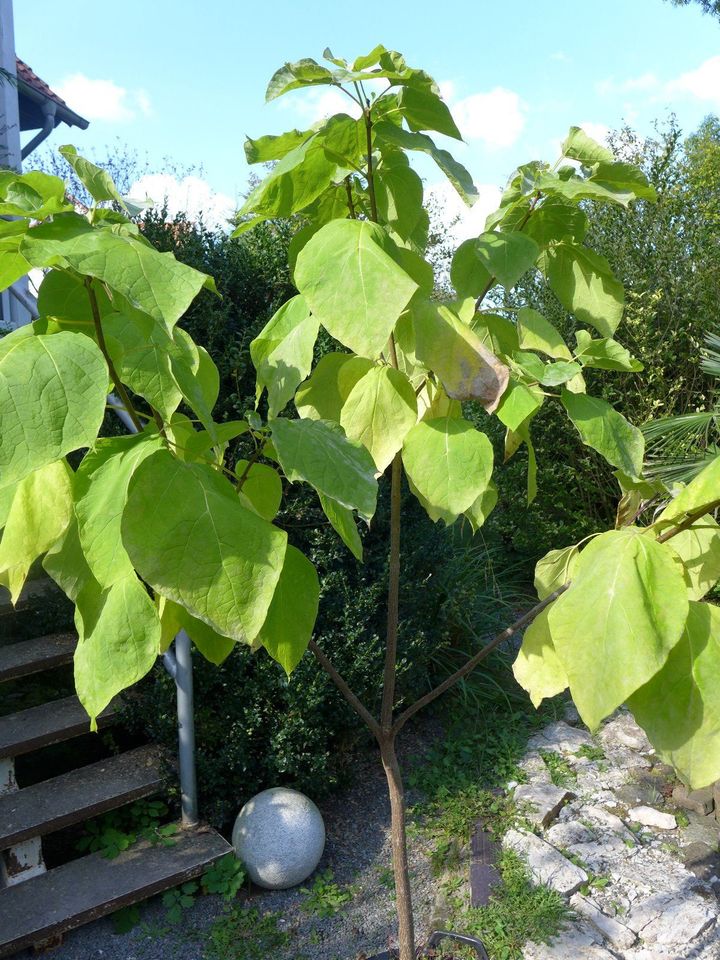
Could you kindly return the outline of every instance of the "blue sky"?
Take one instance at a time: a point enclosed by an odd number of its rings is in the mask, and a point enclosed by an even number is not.
[[[536,158],[555,160],[556,146],[572,123],[586,124],[596,135],[627,120],[643,132],[650,132],[652,120],[674,110],[685,130],[693,129],[707,113],[720,112],[720,24],[701,13],[698,5],[678,9],[663,0],[606,0],[601,4],[552,0],[542,5],[533,0],[446,0],[431,7],[405,0],[368,5],[302,0],[245,3],[241,0],[123,0],[122,4],[87,0],[15,0],[16,52],[92,123],[86,132],[62,128],[52,136],[55,146],[70,139],[83,151],[100,155],[117,139],[146,153],[159,171],[166,155],[182,168],[202,165],[205,184],[191,183],[192,190],[218,192],[226,203],[241,197],[249,175],[243,152],[243,138],[309,124],[336,105],[318,92],[293,93],[271,105],[264,105],[264,90],[271,73],[286,60],[309,56],[319,59],[325,46],[348,59],[367,52],[378,42],[401,51],[412,65],[423,67],[441,83],[468,143],[451,147],[480,185],[488,205],[515,165]],[[420,167],[429,187],[441,179],[433,168]]]

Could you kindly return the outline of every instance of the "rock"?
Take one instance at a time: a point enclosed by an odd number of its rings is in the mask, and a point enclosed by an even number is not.
[[[720,821],[720,779],[713,784],[713,794],[715,809],[715,815],[717,820]]]
[[[677,828],[677,823],[676,819],[673,815],[662,812],[652,807],[646,806],[639,806],[630,810],[628,814],[630,820],[646,826],[664,830],[673,830]]]
[[[550,843],[557,848],[566,848],[576,844],[580,844],[590,842],[594,840],[595,836],[589,828],[576,820],[556,824],[550,827],[545,834],[545,839]]]
[[[612,946],[622,950],[630,948],[636,942],[636,934],[626,926],[603,912],[592,900],[579,894],[575,894],[570,901],[570,905],[578,914],[586,919]]]
[[[710,882],[713,877],[720,875],[720,857],[716,844],[714,847],[700,841],[696,841],[681,849],[681,855],[686,868],[702,881]]]
[[[532,877],[535,883],[545,885],[564,895],[569,895],[575,892],[589,879],[586,872],[568,860],[550,844],[530,833],[512,829],[503,838],[503,845],[519,854],[526,861]]]
[[[576,924],[564,930],[548,944],[527,943],[523,952],[523,960],[615,960],[614,955],[598,944],[598,936],[594,930],[585,924]]]
[[[551,724],[530,740],[529,746],[534,749],[551,750],[558,752],[576,753],[584,746],[594,746],[593,737],[586,731],[572,727],[563,721],[558,721]]]
[[[677,944],[685,945],[709,928],[716,921],[716,914],[700,896],[691,894],[680,899],[675,899],[666,905],[663,912],[642,929],[640,935],[644,941],[661,945]]]
[[[534,782],[551,783],[551,777],[547,766],[540,755],[534,751],[523,758],[518,765],[519,768],[523,773],[529,782]]]
[[[618,787],[615,792],[618,800],[627,805],[648,804],[660,803],[664,800],[664,796],[655,784],[647,780],[638,781],[633,780]]]
[[[675,804],[684,809],[690,810],[701,815],[707,815],[713,812],[715,805],[713,790],[712,786],[697,790],[690,790],[683,784],[679,784],[673,789],[672,798]]]
[[[286,889],[302,882],[314,871],[322,855],[325,842],[325,830],[322,817],[316,805],[302,793],[291,789],[278,787],[262,791],[244,805],[235,822],[232,839],[236,854],[243,862],[251,881],[267,889]]]
[[[544,827],[548,827],[558,815],[564,805],[576,797],[575,795],[564,789],[557,787],[552,784],[529,784],[518,786],[515,790],[513,799],[517,804],[528,805],[528,809],[522,811],[529,820]]]
[[[583,808],[582,815],[592,821],[619,835],[622,839],[635,841],[634,835],[626,826],[620,817],[601,807],[593,805],[587,805]]]
[[[653,748],[646,734],[635,721],[631,714],[622,712],[606,723],[599,734],[601,741],[611,746],[617,744],[639,752],[651,752]]]

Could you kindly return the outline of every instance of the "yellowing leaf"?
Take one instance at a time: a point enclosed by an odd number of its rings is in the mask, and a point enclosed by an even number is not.
[[[546,608],[535,619],[525,631],[522,644],[512,668],[516,680],[529,694],[533,705],[537,708],[544,699],[557,695],[568,687],[568,678],[554,648],[548,625],[548,612],[550,608]]]
[[[399,371],[383,365],[375,365],[357,382],[349,394],[342,408],[340,422],[348,437],[363,444],[372,456],[379,473],[384,472],[396,453],[402,448],[404,437],[417,421],[417,404],[414,391],[406,376]]]

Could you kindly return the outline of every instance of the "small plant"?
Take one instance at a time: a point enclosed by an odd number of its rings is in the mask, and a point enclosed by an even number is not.
[[[286,932],[278,929],[279,915],[271,913],[261,914],[256,908],[248,909],[236,904],[229,904],[217,918],[210,929],[206,948],[203,954],[203,960],[268,960],[288,944],[289,936]]]
[[[140,910],[138,905],[132,905],[120,909],[112,915],[112,921],[114,933],[119,935],[128,933],[138,925],[140,921]]]
[[[595,745],[585,744],[577,751],[577,755],[592,761],[602,761],[606,759],[605,754],[601,747]]]
[[[334,916],[348,903],[352,900],[355,891],[352,886],[342,887],[335,882],[332,870],[328,869],[318,874],[311,887],[302,887],[301,892],[307,895],[302,908],[322,918],[328,918]]]
[[[167,910],[167,921],[172,924],[176,924],[180,922],[185,911],[194,905],[199,888],[199,884],[195,881],[189,881],[174,889],[166,891],[163,895],[162,901]]]
[[[577,776],[568,760],[556,752],[541,750],[540,755],[549,771],[552,783],[556,786],[561,787],[567,787],[571,786],[576,782]]]
[[[203,875],[201,879],[202,891],[207,894],[218,894],[226,901],[231,901],[235,897],[245,881],[246,875],[243,865],[233,853],[229,853],[211,866]]]
[[[174,843],[173,835],[177,832],[178,827],[175,823],[161,824],[161,820],[168,812],[168,806],[161,800],[138,800],[129,806],[110,812],[86,823],[84,834],[77,843],[75,848],[80,852],[99,852],[108,859],[114,859],[140,839],[146,840],[154,844],[170,845]]]
[[[383,867],[379,869],[378,881],[381,885],[394,893],[395,884],[393,871],[391,867]]]
[[[688,827],[690,822],[689,818],[683,810],[675,809],[674,814],[678,827],[683,828]]]

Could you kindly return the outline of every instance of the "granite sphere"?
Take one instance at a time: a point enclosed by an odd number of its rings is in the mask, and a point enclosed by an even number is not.
[[[236,854],[243,862],[250,878],[257,885],[267,889],[286,889],[301,883],[314,871],[322,855],[325,842],[325,829],[322,816],[316,805],[305,795],[293,789],[277,787],[260,792],[243,806],[234,825],[232,841]]]

